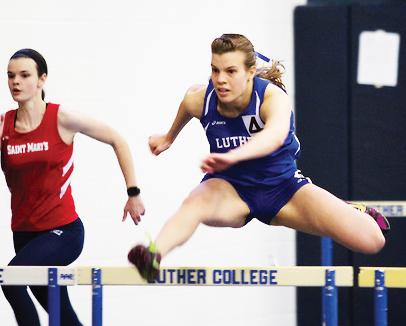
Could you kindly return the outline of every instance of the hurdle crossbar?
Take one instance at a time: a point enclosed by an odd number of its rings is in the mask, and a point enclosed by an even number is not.
[[[310,287],[319,287],[325,285],[325,270],[335,270],[335,283],[337,287],[348,287],[353,286],[353,268],[349,266],[297,266],[243,267],[239,268],[227,267],[166,267],[161,269],[159,280],[155,283],[149,284],[141,277],[136,269],[132,267],[104,267],[98,267],[101,271],[101,285],[128,285],[179,286],[189,286],[193,285],[202,286],[253,286],[258,285]],[[5,266],[0,268],[0,285],[40,285],[47,286],[49,282],[48,269],[53,266]],[[61,286],[82,285],[92,285],[92,267],[61,267],[57,266],[57,284]]]
[[[278,267],[273,266],[269,267],[260,267],[256,268],[252,267],[233,268],[215,267],[176,267],[172,268],[168,267],[161,269],[158,281],[151,285],[164,286],[180,286],[184,285],[189,286],[253,286],[257,285],[264,286],[268,285],[273,286],[282,286],[317,287],[324,286],[326,282],[325,277],[326,270],[330,269],[335,271],[335,283],[337,287],[353,286],[353,268],[348,266],[308,266]],[[147,283],[139,274],[135,268],[129,267],[100,267],[101,273],[101,285],[146,285]],[[77,284],[88,285],[92,284],[92,267],[77,267]]]
[[[326,301],[328,308],[322,319],[325,326],[338,326],[337,303],[337,287],[348,286],[353,286],[353,268],[348,266],[327,266],[261,267],[226,268],[210,267],[186,267],[162,268],[157,283],[150,284],[145,282],[134,267],[79,267],[73,268],[69,267],[35,266],[9,266],[0,268],[0,285],[37,285],[48,286],[49,326],[60,326],[60,313],[59,286],[74,285],[92,285],[92,326],[102,326],[102,316],[103,308],[102,299],[103,293],[102,289],[104,285],[150,285],[155,286],[159,285],[214,286],[305,286],[326,287]]]
[[[382,270],[385,275],[385,281],[384,286],[388,288],[406,288],[406,268],[400,267],[360,267],[360,271],[358,277],[358,283],[359,287],[375,287],[375,270]]]
[[[49,268],[56,268],[57,272],[57,284],[61,286],[70,285],[76,285],[75,277],[76,273],[76,269],[72,267],[50,266],[5,266],[0,268],[0,285],[37,285],[41,286],[42,285],[47,286],[49,283],[49,277],[48,272]]]

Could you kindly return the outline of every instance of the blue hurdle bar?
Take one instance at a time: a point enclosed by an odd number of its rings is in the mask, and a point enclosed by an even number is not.
[[[337,288],[335,284],[335,270],[326,270],[326,282],[324,288],[324,294],[323,301],[325,304],[323,317],[322,321],[322,325],[329,326],[338,326],[338,312],[337,314],[338,306],[338,299],[337,301],[338,295]]]
[[[324,266],[332,266],[333,264],[333,246],[332,239],[328,237],[321,237],[321,265]],[[326,315],[326,288],[324,287],[322,288],[321,289],[321,300],[322,304],[321,311],[321,317],[322,321],[326,320],[324,319]]]
[[[385,274],[383,270],[375,270],[375,276],[374,299],[374,314],[375,326],[387,326],[387,313],[388,309],[387,302],[387,289],[385,285]]]
[[[321,237],[321,265],[324,266],[332,266],[333,264],[333,246],[332,239],[328,237]]]
[[[102,306],[103,296],[102,277],[102,273],[100,268],[92,268],[92,326],[102,326],[102,313],[103,309]]]
[[[48,268],[48,292],[49,326],[60,326],[60,288],[58,284],[58,273],[57,268]]]

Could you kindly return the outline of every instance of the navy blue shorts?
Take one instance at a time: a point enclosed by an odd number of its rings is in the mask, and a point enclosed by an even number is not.
[[[66,225],[44,231],[30,232],[13,232],[13,238],[16,255],[9,264],[15,266],[21,265],[42,266],[64,266],[68,265],[77,259],[82,251],[84,240],[84,228],[81,219],[77,218],[76,220]]]
[[[304,177],[298,169],[295,175],[279,184],[275,186],[262,185],[250,186],[242,186],[224,178],[224,180],[230,183],[235,189],[243,201],[246,203],[250,210],[250,212],[246,219],[245,224],[249,223],[254,218],[264,223],[269,225],[272,219],[279,211],[301,187],[312,182],[309,178]],[[202,182],[212,178],[221,178],[221,176],[216,175],[215,177],[208,174],[203,178]]]

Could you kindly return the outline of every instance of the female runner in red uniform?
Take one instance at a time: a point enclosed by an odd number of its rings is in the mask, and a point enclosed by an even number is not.
[[[123,221],[129,213],[136,225],[144,213],[144,205],[139,195],[131,154],[127,143],[115,130],[100,122],[85,116],[65,110],[59,105],[45,102],[43,89],[48,74],[46,61],[37,51],[30,49],[23,49],[16,52],[10,59],[8,66],[8,84],[12,97],[19,104],[17,109],[8,111],[2,119],[0,127],[1,143],[1,164],[11,195],[11,207],[12,215],[11,224],[16,255],[9,264],[10,266],[27,265],[46,266],[59,265],[63,266],[72,263],[80,254],[83,248],[84,232],[82,223],[76,212],[70,185],[73,169],[73,141],[76,133],[81,133],[112,146],[115,152],[127,186],[128,199],[125,205]],[[18,326],[36,326],[40,324],[37,312],[25,286],[3,286],[2,290],[14,311]],[[72,307],[65,286],[61,290],[61,325],[82,325]],[[43,307],[47,310],[47,287],[30,286],[31,291]]]

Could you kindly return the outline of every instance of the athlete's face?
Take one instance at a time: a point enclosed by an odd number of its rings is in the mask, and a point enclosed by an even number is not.
[[[10,59],[8,66],[8,85],[12,96],[15,101],[20,103],[28,101],[37,97],[41,97],[41,92],[46,78],[45,74],[39,78],[37,68],[35,61],[30,58],[22,58]]]
[[[250,94],[251,90],[247,85],[251,85],[252,78],[255,74],[255,66],[247,70],[244,64],[245,58],[245,54],[240,51],[235,51],[233,52],[229,52],[222,54],[212,54],[212,60],[211,64],[212,68],[211,78],[213,82],[219,101],[226,103],[231,103],[243,99],[248,94]]]

